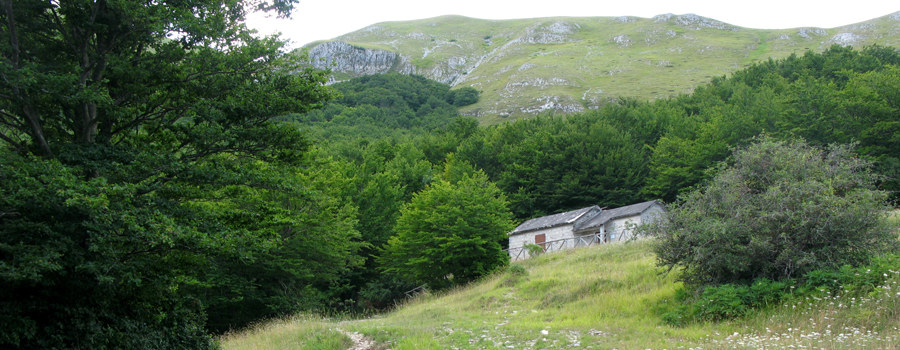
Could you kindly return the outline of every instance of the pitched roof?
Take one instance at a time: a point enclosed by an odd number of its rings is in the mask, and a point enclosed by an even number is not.
[[[575,210],[556,214],[532,219],[521,224],[512,231],[507,234],[511,235],[518,234],[525,232],[557,226],[571,224],[580,218],[594,210],[599,211],[599,207],[595,205],[590,207]]]
[[[654,200],[612,209],[608,209],[601,211],[599,215],[594,216],[594,217],[579,224],[574,230],[580,230],[594,228],[602,226],[607,222],[614,219],[636,215],[638,215],[655,203],[662,205],[662,204]]]

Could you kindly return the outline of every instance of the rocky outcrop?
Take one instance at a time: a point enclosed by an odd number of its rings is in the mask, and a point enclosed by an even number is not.
[[[566,21],[558,21],[546,26],[541,23],[527,29],[525,35],[517,39],[518,43],[533,44],[555,44],[569,42],[573,41],[570,37],[581,29],[580,25]]]
[[[450,57],[443,60],[431,67],[418,67],[412,64],[408,56],[385,50],[363,48],[340,41],[332,41],[317,45],[309,50],[309,62],[315,69],[330,69],[336,73],[343,73],[351,77],[355,77],[394,72],[404,74],[420,74],[430,79],[452,85],[463,78],[473,66],[467,57]]]
[[[845,33],[839,33],[833,36],[829,42],[843,46],[848,46],[855,45],[862,41],[865,37],[859,34],[851,33],[843,32]]]
[[[335,72],[345,73],[354,76],[361,76],[394,72],[405,74],[415,74],[417,69],[399,54],[386,50],[361,48],[339,41],[332,41],[315,46],[309,52],[310,65],[318,69],[330,69]]]
[[[829,34],[824,29],[818,28],[800,28],[798,31],[798,35],[804,38],[809,39],[813,37],[814,36],[823,36]]]
[[[674,23],[692,30],[699,30],[703,28],[737,30],[738,28],[726,24],[726,23],[712,19],[696,15],[691,13],[683,15],[676,15],[669,13],[668,14],[658,15],[651,18],[656,22],[663,22],[674,21]]]

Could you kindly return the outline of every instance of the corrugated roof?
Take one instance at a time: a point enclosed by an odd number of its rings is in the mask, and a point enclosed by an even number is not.
[[[556,214],[537,218],[529,220],[520,225],[508,234],[510,235],[518,234],[524,232],[564,225],[573,223],[584,215],[594,210],[600,211],[599,207],[595,205],[590,207],[575,210]]]
[[[574,230],[580,230],[600,227],[609,221],[618,218],[631,216],[640,214],[653,204],[659,202],[655,201],[644,202],[617,208],[604,210],[594,217],[579,224]]]

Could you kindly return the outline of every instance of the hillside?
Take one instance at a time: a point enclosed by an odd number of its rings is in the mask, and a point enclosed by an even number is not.
[[[414,21],[378,23],[327,41],[307,45],[312,63],[320,68],[329,67],[334,71],[334,79],[342,80],[355,76],[392,72],[420,75],[458,87],[470,86],[482,91],[481,101],[462,110],[464,114],[478,116],[484,124],[546,111],[571,112],[594,108],[622,97],[653,99],[691,92],[695,87],[711,79],[746,67],[756,61],[782,57],[811,50],[819,52],[833,45],[861,47],[871,45],[900,46],[900,12],[868,21],[836,28],[798,28],[778,30],[764,30],[739,27],[693,14],[679,15],[666,14],[649,18],[627,17],[568,17],[510,20],[484,20],[453,15]]]
[[[888,287],[866,298],[830,297],[817,300],[796,300],[760,313],[745,320],[674,327],[661,323],[657,310],[674,297],[677,285],[672,275],[661,276],[645,243],[616,244],[548,254],[516,264],[524,269],[514,268],[464,288],[441,295],[421,296],[386,315],[363,320],[342,322],[302,317],[263,325],[258,328],[223,338],[223,347],[230,350],[280,348],[318,349],[323,348],[346,348],[350,342],[337,331],[360,332],[376,341],[375,349],[557,349],[575,347],[589,349],[630,349],[723,348],[756,349],[761,348],[898,349],[900,334],[897,312],[900,307],[900,294],[896,293],[897,276],[893,277]]]

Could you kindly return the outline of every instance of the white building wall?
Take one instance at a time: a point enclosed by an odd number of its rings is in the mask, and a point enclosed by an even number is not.
[[[635,216],[624,217],[611,220],[606,224],[606,231],[609,242],[623,241],[630,239],[633,235],[633,227],[641,224],[641,215],[633,215]]]
[[[628,240],[632,238],[634,228],[639,225],[652,222],[665,213],[665,208],[658,203],[654,203],[640,214],[611,220],[602,227],[588,231],[580,232],[581,235],[592,234],[598,231],[602,234],[605,233],[609,243]],[[534,237],[539,234],[545,234],[545,242],[577,237],[573,230],[575,225],[565,225],[546,229],[533,231],[520,234],[509,236],[509,255],[514,260],[528,258],[527,252],[522,252],[524,244],[535,243]]]
[[[574,237],[573,229],[575,225],[564,225],[541,230],[532,231],[520,234],[509,236],[509,254],[514,260],[517,255],[520,259],[528,256],[526,252],[519,254],[519,251],[527,244],[535,244],[535,235],[545,234],[545,242]]]
[[[639,225],[652,223],[660,217],[665,211],[661,205],[654,203],[640,214],[632,216],[620,218],[612,220],[606,224],[607,233],[609,234],[609,241],[621,241],[631,239],[634,235],[634,229]]]

